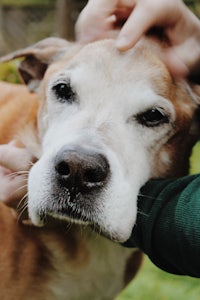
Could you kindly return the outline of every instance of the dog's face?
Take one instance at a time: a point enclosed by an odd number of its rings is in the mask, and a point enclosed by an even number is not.
[[[136,220],[137,206],[137,197],[140,189],[145,182],[153,177],[175,176],[184,172],[188,161],[181,166],[191,148],[194,139],[190,136],[195,105],[191,100],[184,84],[173,81],[166,68],[153,53],[154,46],[150,47],[150,51],[146,48],[149,42],[143,42],[133,49],[125,53],[120,53],[115,49],[113,41],[109,40],[91,44],[77,50],[64,52],[50,65],[44,76],[41,86],[41,105],[39,115],[39,125],[42,144],[42,155],[30,172],[28,187],[29,195],[28,204],[30,217],[35,225],[42,225],[48,215],[70,221],[92,226],[110,238],[120,242],[126,241],[129,237]]]

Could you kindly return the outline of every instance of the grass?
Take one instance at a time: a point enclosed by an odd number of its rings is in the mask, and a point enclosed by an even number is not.
[[[54,4],[55,0],[41,0],[43,1],[39,0],[1,0],[1,4],[3,5],[10,6],[27,6],[48,5]]]
[[[20,83],[21,81],[21,80],[17,71],[17,66],[18,62],[16,59],[15,61],[6,63],[2,63],[0,66],[0,80],[9,82],[14,83]]]
[[[200,142],[199,142],[193,147],[193,151],[190,159],[190,173],[193,174],[200,173]]]
[[[152,300],[179,300],[177,299],[186,300],[200,300],[200,279],[193,278],[182,276],[172,275],[165,272],[159,269],[153,265],[147,257],[145,257],[143,266],[138,275],[129,285],[115,300]]]

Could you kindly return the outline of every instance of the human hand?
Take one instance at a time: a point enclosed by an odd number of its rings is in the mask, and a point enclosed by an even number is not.
[[[134,7],[133,1],[125,1],[113,0],[109,1],[105,0],[90,0],[83,10],[79,16],[78,20],[75,27],[77,40],[82,43],[86,43],[111,36],[111,38],[113,34],[113,30],[120,29],[120,23],[128,19]]]
[[[134,46],[144,33],[153,27],[161,27],[165,35],[169,41],[169,46],[163,53],[163,60],[174,75],[183,76],[192,76],[199,72],[200,66],[200,21],[186,6],[181,0],[109,0],[90,0],[80,15],[76,27],[77,37],[79,41],[84,43],[109,36],[109,32],[117,28],[117,25],[121,24],[120,31],[116,42],[116,46],[119,50],[124,51],[129,49]]]
[[[19,143],[13,140],[10,144],[0,145],[0,200],[10,206],[15,207],[19,204],[18,203],[26,193],[27,189],[27,180],[28,172],[32,165],[33,161],[33,156],[24,148],[19,147]]]

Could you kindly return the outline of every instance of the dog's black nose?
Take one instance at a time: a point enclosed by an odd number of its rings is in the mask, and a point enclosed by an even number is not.
[[[75,146],[70,148],[65,146],[58,152],[56,156],[55,163],[56,176],[60,183],[62,187],[68,188],[71,194],[75,194],[80,193],[89,192],[93,189],[98,188],[104,186],[108,178],[110,171],[108,162],[104,155],[91,148],[87,148],[79,147]]]

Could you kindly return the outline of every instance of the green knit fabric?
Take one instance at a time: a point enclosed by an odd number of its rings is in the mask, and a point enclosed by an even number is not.
[[[154,180],[149,182],[142,189],[138,201],[138,215],[136,225],[133,230],[132,235],[125,245],[129,247],[140,247],[158,267],[168,272],[181,275],[187,275],[195,277],[200,277],[200,175],[194,175],[172,180]]]

